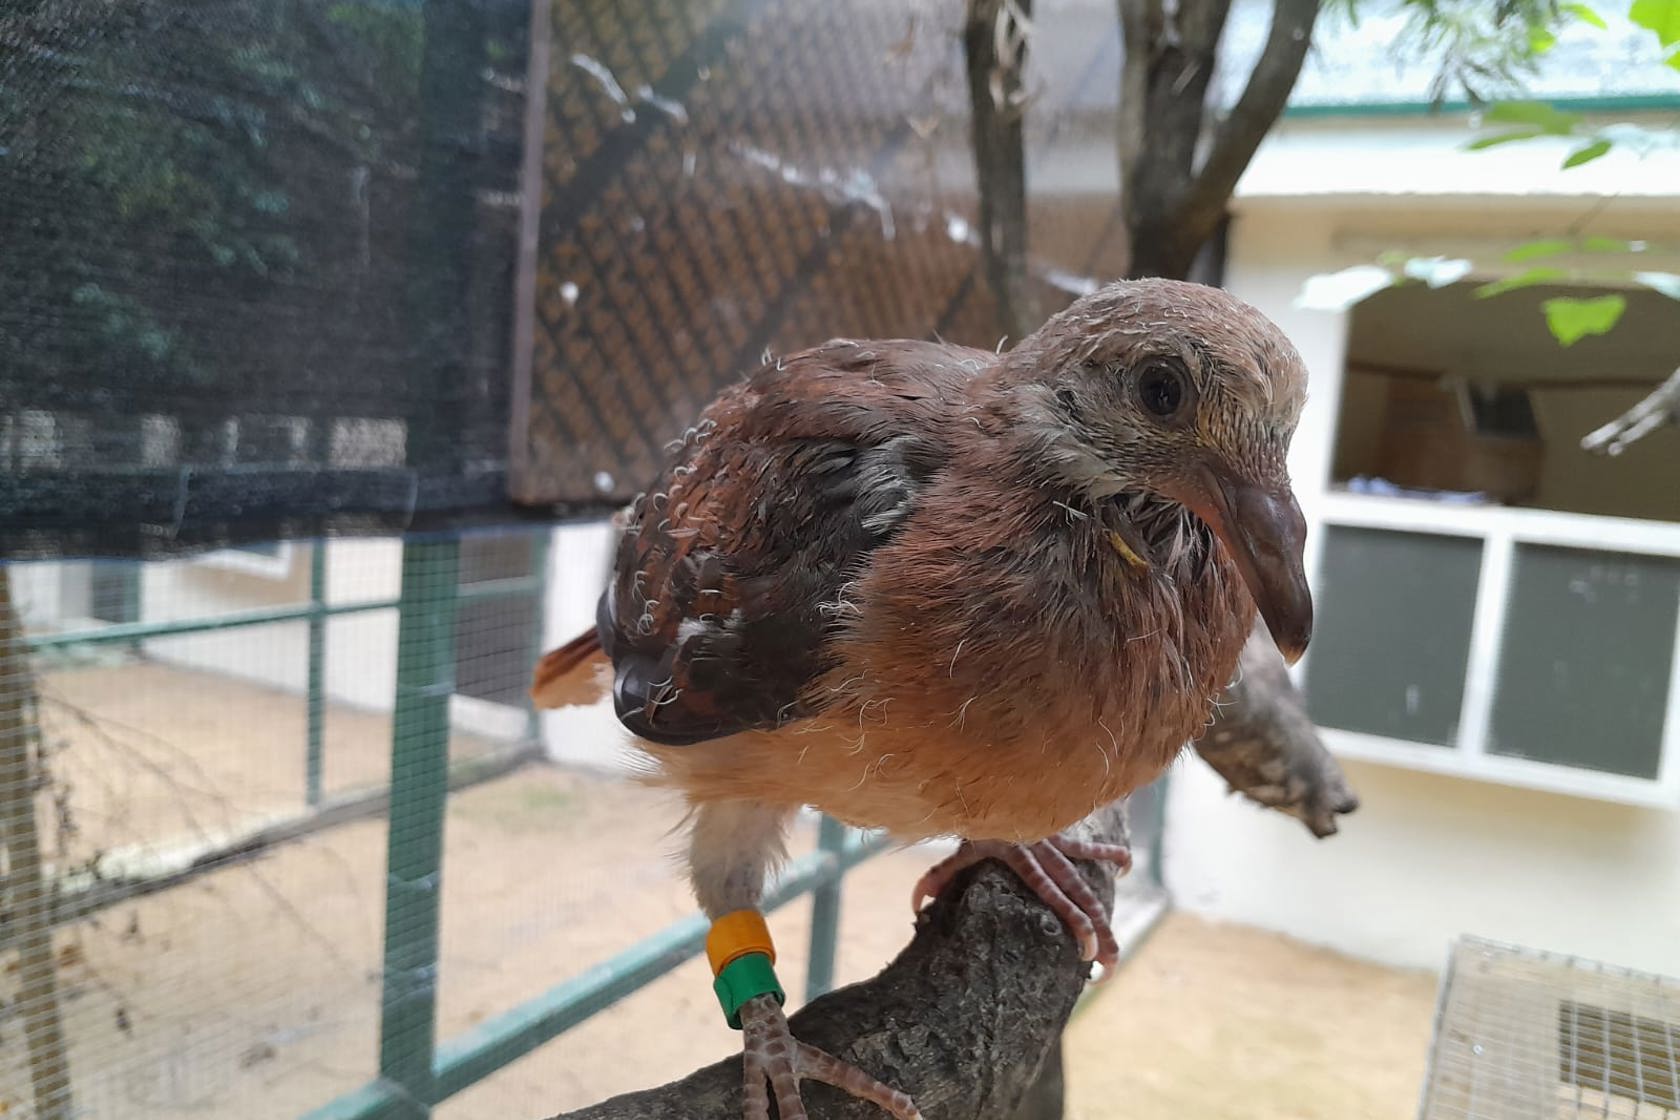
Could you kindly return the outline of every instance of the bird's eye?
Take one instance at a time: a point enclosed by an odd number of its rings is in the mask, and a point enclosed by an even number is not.
[[[1183,410],[1190,394],[1187,382],[1182,371],[1170,365],[1155,363],[1146,367],[1138,377],[1137,388],[1140,401],[1148,412],[1161,419],[1173,419]]]

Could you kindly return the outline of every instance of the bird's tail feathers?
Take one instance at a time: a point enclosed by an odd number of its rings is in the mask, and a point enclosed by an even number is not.
[[[604,697],[610,689],[611,668],[602,648],[597,632],[592,628],[541,657],[534,670],[530,694],[536,709],[550,709],[594,704]]]

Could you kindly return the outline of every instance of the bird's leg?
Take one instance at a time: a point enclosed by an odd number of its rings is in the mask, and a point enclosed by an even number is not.
[[[1066,925],[1079,946],[1082,960],[1099,962],[1108,971],[1118,963],[1119,949],[1106,909],[1071,860],[1088,860],[1116,864],[1123,874],[1130,869],[1132,858],[1128,845],[1083,840],[1060,834],[1041,841],[1025,844],[991,840],[964,841],[956,852],[930,869],[918,881],[913,892],[913,907],[919,909],[925,899],[935,897],[965,869],[990,858],[1008,866]]]
[[[790,812],[784,808],[743,801],[703,804],[696,811],[690,841],[689,867],[697,899],[712,922],[706,950],[716,978],[714,986],[728,1022],[743,1032],[743,1120],[771,1120],[769,1102],[773,1094],[780,1120],[807,1120],[799,1089],[801,1080],[817,1080],[875,1104],[899,1120],[921,1120],[911,1097],[886,1085],[856,1067],[794,1038],[782,1009],[783,993],[773,971],[775,952],[759,909],[767,874],[785,857],[784,834]]]

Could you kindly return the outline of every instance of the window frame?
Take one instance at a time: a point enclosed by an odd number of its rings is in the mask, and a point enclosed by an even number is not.
[[[1482,555],[1456,746],[1442,746],[1323,726],[1319,729],[1327,745],[1340,756],[1405,768],[1634,805],[1669,808],[1680,805],[1680,609],[1676,610],[1675,631],[1657,778],[1651,779],[1488,753],[1486,749],[1517,545],[1539,545],[1680,559],[1680,524],[1514,507],[1445,505],[1421,499],[1366,495],[1326,489],[1315,504],[1316,522],[1327,525],[1476,538],[1482,542]],[[1310,558],[1313,572],[1321,570],[1323,533],[1315,533],[1318,543]],[[1311,647],[1293,673],[1302,682]]]

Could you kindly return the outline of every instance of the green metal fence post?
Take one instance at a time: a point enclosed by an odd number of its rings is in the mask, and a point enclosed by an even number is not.
[[[319,807],[322,797],[324,710],[324,669],[326,617],[323,612],[326,596],[326,539],[322,537],[313,542],[311,549],[310,604],[314,609],[308,621],[308,670],[306,706],[307,721],[306,770],[306,803],[311,808]]]
[[[394,1114],[407,1120],[423,1120],[435,1100],[434,1065],[439,910],[449,731],[449,704],[455,673],[454,629],[459,556],[458,539],[405,540],[403,551],[393,735],[380,1055],[380,1078],[401,1090],[403,1099]]]
[[[814,1000],[829,991],[833,983],[841,889],[844,877],[836,877],[833,881],[817,887],[812,894],[812,911],[806,994],[807,1001]],[[846,826],[825,814],[820,821],[818,843],[819,851],[839,854],[845,846]]]
[[[1150,877],[1155,886],[1165,888],[1164,866],[1164,844],[1166,827],[1167,806],[1170,776],[1163,774],[1154,784],[1156,795],[1154,827],[1149,840]]]

